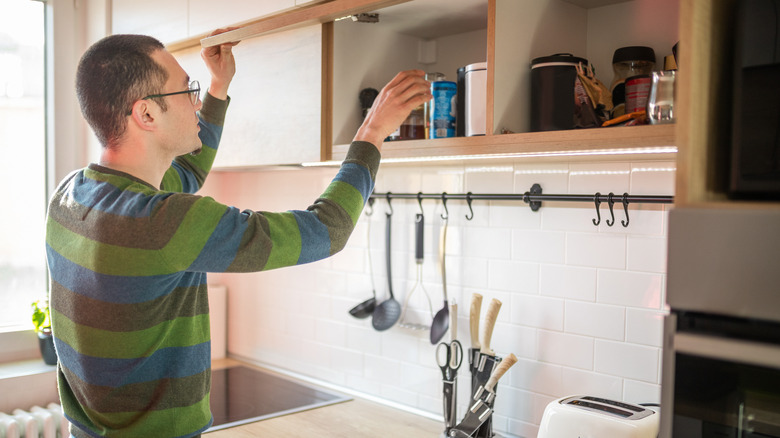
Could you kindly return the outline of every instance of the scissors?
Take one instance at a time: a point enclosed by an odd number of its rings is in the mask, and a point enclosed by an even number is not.
[[[445,428],[445,435],[449,433],[450,429],[455,426],[457,411],[456,397],[457,391],[457,371],[461,365],[463,358],[463,350],[460,342],[453,339],[450,343],[442,342],[438,344],[436,351],[436,357],[437,363],[442,371],[443,383],[443,405]]]
[[[438,365],[442,371],[443,380],[447,381],[451,381],[455,378],[456,374],[462,363],[463,357],[463,351],[461,343],[456,340],[449,343],[443,342],[439,343],[436,350],[436,359]]]

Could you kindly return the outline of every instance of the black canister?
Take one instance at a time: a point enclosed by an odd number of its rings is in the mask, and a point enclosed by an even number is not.
[[[587,66],[588,60],[569,54],[557,54],[550,56],[534,58],[531,63],[531,131],[543,131],[573,129],[575,125],[575,81],[577,77],[577,64]]]

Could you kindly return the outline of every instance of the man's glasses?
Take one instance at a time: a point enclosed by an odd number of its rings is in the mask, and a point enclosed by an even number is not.
[[[199,99],[200,90],[200,86],[198,80],[194,80],[189,83],[188,90],[170,93],[149,95],[143,98],[144,99],[156,98],[174,95],[183,94],[190,94],[190,99],[193,105],[196,105]]]

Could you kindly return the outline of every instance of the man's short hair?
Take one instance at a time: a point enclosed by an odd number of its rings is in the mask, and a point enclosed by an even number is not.
[[[152,94],[160,94],[168,78],[167,72],[150,55],[156,51],[164,49],[164,45],[158,40],[152,37],[141,35],[112,35],[102,39],[91,46],[82,57],[79,63],[76,76],[76,90],[82,113],[103,146],[107,147],[123,135],[127,127],[127,117],[136,101]],[[163,110],[167,110],[164,99],[155,99]]]

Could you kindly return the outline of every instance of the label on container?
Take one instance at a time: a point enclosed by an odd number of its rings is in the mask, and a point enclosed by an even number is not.
[[[626,79],[625,84],[626,98],[625,109],[626,113],[631,113],[645,110],[647,105],[651,84],[651,79],[650,75],[641,75],[639,76],[634,76]]]
[[[430,138],[446,138],[455,136],[457,107],[456,103],[457,95],[457,86],[455,82],[447,81],[437,81],[432,83],[432,92],[433,98],[431,102],[430,125]]]

